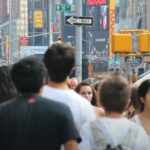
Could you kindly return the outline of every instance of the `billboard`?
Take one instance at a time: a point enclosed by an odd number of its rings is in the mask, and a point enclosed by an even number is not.
[[[87,0],[87,3],[86,4],[90,6],[99,5],[101,5],[106,4],[106,0]]]
[[[84,28],[84,32],[85,30],[83,37],[86,40],[83,40],[83,46],[86,48],[84,49],[83,50],[84,54],[87,55],[89,54],[89,51],[96,53],[97,57],[93,58],[95,59],[94,62],[96,62],[100,59],[105,58],[103,57],[108,57],[109,37],[109,14],[108,1],[105,1],[105,4],[101,5],[98,5],[100,4],[91,7],[86,5],[85,8],[85,16],[92,16],[94,19],[94,23],[93,27],[88,28]]]
[[[43,12],[41,11],[34,11],[34,28],[43,28]]]
[[[28,46],[28,37],[27,37],[23,36],[25,37],[20,37],[20,46]]]
[[[103,0],[99,1],[92,0],[94,1],[86,1],[85,5],[84,6],[84,16],[92,16],[94,20],[94,25],[91,27],[83,28],[83,51],[83,58],[88,60],[89,63],[92,64],[93,68],[93,73],[97,73],[102,71],[106,71],[108,65],[109,47],[109,9],[108,4],[109,6],[109,2],[108,0],[102,1]]]
[[[5,55],[5,59],[8,60],[9,54],[9,35],[7,33],[5,36],[5,53],[4,51]]]
[[[113,55],[111,47],[112,39],[112,34],[114,33],[115,23],[115,0],[110,0],[109,6],[110,10],[109,11],[109,21],[110,19],[109,28],[109,42],[110,40],[109,49],[109,56],[111,59]]]
[[[38,54],[44,54],[46,51],[48,47],[49,46],[21,46],[20,49],[20,58],[21,58],[33,55]]]

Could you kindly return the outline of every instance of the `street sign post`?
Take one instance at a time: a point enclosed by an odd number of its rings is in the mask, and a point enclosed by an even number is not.
[[[56,4],[56,11],[62,12],[66,11],[70,12],[71,10],[72,12],[73,6],[69,4],[64,4],[60,3],[62,4]]]
[[[65,19],[65,24],[68,25],[82,25],[93,26],[93,17],[78,16],[66,16]]]

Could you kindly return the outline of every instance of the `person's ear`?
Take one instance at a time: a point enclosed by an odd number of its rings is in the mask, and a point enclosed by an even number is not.
[[[46,83],[46,79],[43,79],[42,81],[42,85],[43,87]]]
[[[125,107],[125,111],[129,109],[132,104],[131,99],[129,98],[127,103]]]

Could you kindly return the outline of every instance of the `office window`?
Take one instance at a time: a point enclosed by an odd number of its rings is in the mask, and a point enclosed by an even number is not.
[[[44,28],[47,28],[48,24],[47,15],[47,11],[43,11],[43,18]]]
[[[33,9],[33,0],[29,0],[28,4],[28,8],[31,9]]]
[[[42,10],[41,1],[34,1],[34,9],[41,10],[41,8]]]
[[[42,9],[44,10],[48,10],[49,0],[42,0],[41,4],[42,2]]]

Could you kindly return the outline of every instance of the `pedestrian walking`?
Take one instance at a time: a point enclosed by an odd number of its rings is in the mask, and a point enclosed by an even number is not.
[[[144,128],[149,138],[149,144],[150,142],[150,80],[144,80],[146,81],[142,82],[138,89],[138,96],[139,104],[141,105],[140,109],[141,107],[141,112],[138,114],[134,116],[132,120],[136,123]]]
[[[80,137],[76,129],[70,109],[65,105],[61,103],[56,102],[53,100],[44,98],[40,96],[42,87],[45,83],[45,70],[44,66],[42,62],[31,57],[27,58],[21,60],[13,65],[11,72],[11,76],[14,83],[17,89],[20,94],[21,95],[13,100],[7,102],[0,105],[0,149],[3,150],[60,150],[61,145],[63,144],[66,150],[77,150],[78,148],[77,142],[80,142]]]
[[[128,82],[123,77],[114,75],[108,78],[104,81],[103,82],[99,91],[101,103],[105,110],[105,116],[100,118],[93,122],[84,126],[83,128],[82,139],[83,137],[83,142],[81,146],[84,150],[118,150],[116,149],[125,150],[149,150],[150,146],[150,143],[146,134],[143,128],[137,125],[123,116],[124,109],[125,109],[129,102],[129,101],[131,94],[130,88]]]

